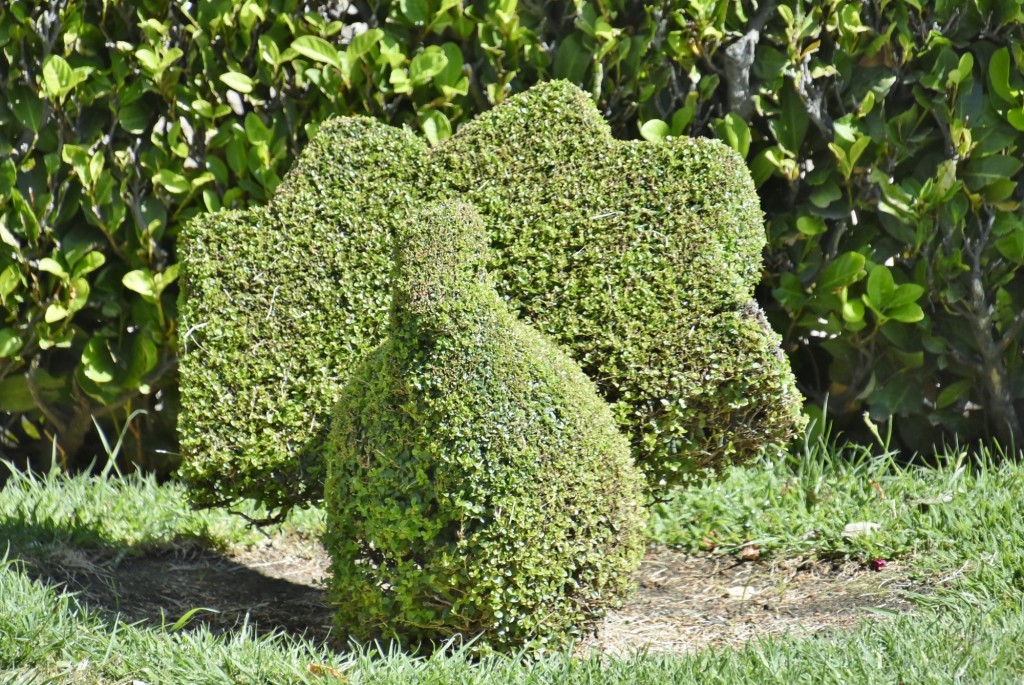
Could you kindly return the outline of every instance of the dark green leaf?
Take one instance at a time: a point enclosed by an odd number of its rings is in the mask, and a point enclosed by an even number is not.
[[[832,261],[823,269],[815,287],[816,292],[828,292],[840,287],[851,285],[863,276],[866,259],[864,255],[856,252],[845,252]]]
[[[805,106],[801,97],[788,79],[780,95],[780,112],[777,118],[771,120],[770,124],[776,137],[777,141],[782,148],[794,154],[798,153],[807,133],[809,120]]]
[[[20,88],[11,88],[11,107],[19,122],[27,129],[33,132],[38,132],[42,123],[43,115],[43,101],[37,96],[26,89]]]
[[[410,22],[415,25],[424,25],[431,20],[429,3],[425,0],[399,0],[399,6],[403,16]]]
[[[558,79],[564,79],[576,84],[582,84],[588,68],[592,60],[590,53],[583,47],[580,36],[573,33],[558,45],[553,68],[553,76]]]
[[[1024,165],[1018,158],[1006,155],[1000,155],[978,158],[972,157],[967,163],[963,177],[969,188],[978,191],[992,184],[1013,177]]]

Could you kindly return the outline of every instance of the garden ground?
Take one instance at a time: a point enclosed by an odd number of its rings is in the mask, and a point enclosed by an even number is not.
[[[731,556],[691,555],[664,547],[651,547],[637,575],[637,594],[620,609],[610,613],[578,648],[581,653],[600,652],[624,655],[640,650],[690,651],[712,645],[740,646],[752,638],[786,634],[808,635],[825,630],[852,628],[862,619],[885,620],[887,614],[908,611],[914,606],[904,598],[904,590],[920,591],[924,585],[907,577],[907,566],[891,562],[877,572],[856,561],[805,559],[744,560]],[[330,561],[320,544],[304,536],[285,533],[218,551],[194,541],[127,556],[73,547],[56,547],[37,559],[30,551],[12,550],[11,555],[25,560],[28,575],[48,585],[73,591],[82,603],[125,622],[159,627],[201,607],[189,622],[193,628],[203,625],[219,633],[250,624],[258,634],[280,633],[324,642],[329,638],[332,616],[322,588]]]
[[[29,477],[15,473],[0,494],[0,539],[8,542],[7,562],[0,562],[0,682],[29,683],[407,683],[820,683],[1022,683],[1024,677],[1024,540],[1024,464],[1004,456],[951,449],[928,467],[902,465],[890,454],[810,442],[802,451],[731,470],[722,479],[694,485],[652,508],[648,528],[651,550],[639,575],[638,596],[603,622],[596,637],[528,665],[515,657],[473,658],[461,651],[424,658],[370,647],[338,650],[323,642],[331,620],[319,585],[327,564],[316,542],[324,525],[318,510],[296,511],[282,524],[261,533],[225,511],[190,511],[182,487],[142,478]]]

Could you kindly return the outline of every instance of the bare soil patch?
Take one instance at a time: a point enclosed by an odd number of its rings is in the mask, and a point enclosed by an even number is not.
[[[622,608],[609,614],[598,627],[597,635],[581,645],[581,651],[597,650],[622,655],[641,649],[652,651],[692,651],[711,646],[741,645],[752,638],[791,634],[806,635],[829,630],[852,628],[862,619],[883,620],[891,612],[906,612],[912,608],[900,590],[923,590],[908,579],[905,567],[890,562],[880,571],[869,570],[859,563],[793,559],[769,561],[743,561],[731,556],[691,556],[665,549],[649,551],[638,574],[639,589],[635,597]]]
[[[809,560],[741,561],[734,557],[693,556],[666,549],[651,549],[637,575],[639,592],[623,607],[604,618],[597,631],[577,648],[580,655],[595,651],[623,655],[639,650],[684,652],[711,646],[738,645],[758,636],[811,633],[851,627],[862,619],[885,620],[884,610],[902,612],[912,609],[899,590],[923,591],[908,580],[905,567],[891,563],[877,572],[853,562],[835,563]],[[329,638],[332,615],[323,588],[329,561],[319,542],[286,535],[265,540],[259,545],[220,552],[192,544],[141,554],[89,553],[73,547],[26,556],[28,572],[41,580],[76,591],[83,602],[128,622],[169,626],[192,609],[205,608],[191,619],[189,627],[204,625],[217,632],[230,631],[247,624],[263,634],[275,632],[321,641]]]

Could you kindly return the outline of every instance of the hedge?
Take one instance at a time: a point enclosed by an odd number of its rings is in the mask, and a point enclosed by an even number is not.
[[[176,324],[176,236],[182,224],[197,213],[264,203],[318,124],[333,114],[366,114],[441,141],[467,119],[542,79],[567,78],[591,93],[618,138],[688,134],[721,138],[745,156],[754,172],[767,220],[769,245],[759,298],[784,340],[801,388],[848,431],[861,425],[865,409],[875,421],[891,419],[906,443],[924,448],[942,437],[1019,436],[1022,311],[1019,142],[1024,122],[1022,12],[1017,0],[855,2],[850,0],[611,2],[407,1],[324,6],[307,15],[298,1],[202,2],[190,10],[178,3],[72,0],[57,7],[38,1],[0,6],[0,205],[4,245],[0,255],[0,405],[5,453],[48,456],[54,434],[69,467],[93,459],[91,414],[115,431],[140,406],[150,414],[129,436],[130,460],[156,467],[163,449],[174,453]]]

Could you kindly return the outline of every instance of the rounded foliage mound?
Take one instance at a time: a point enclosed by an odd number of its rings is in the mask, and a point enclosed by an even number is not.
[[[578,366],[543,336],[517,320],[497,294],[485,270],[487,244],[480,220],[467,204],[445,203],[429,207],[398,230],[388,338],[353,372],[337,406],[327,444],[328,549],[332,557],[331,597],[337,608],[337,627],[342,638],[395,640],[406,645],[424,645],[460,635],[467,639],[480,634],[480,645],[504,650],[521,646],[534,650],[563,643],[626,593],[643,549],[642,478],[633,466],[627,440],[618,433],[611,412]]]

